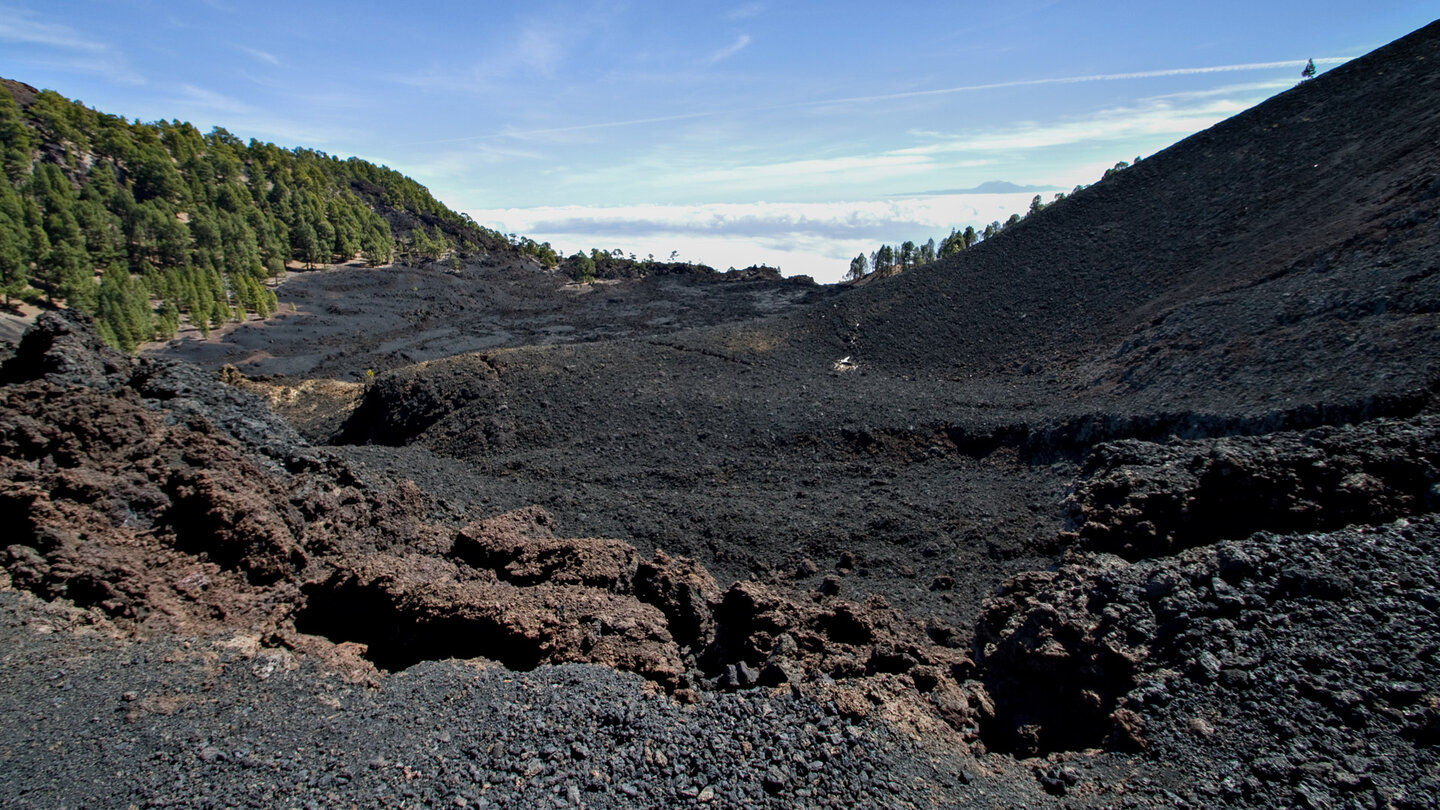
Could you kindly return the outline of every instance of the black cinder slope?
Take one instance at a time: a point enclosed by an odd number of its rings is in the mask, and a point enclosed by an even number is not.
[[[1257,384],[1279,399],[1361,394],[1366,388],[1414,386],[1430,376],[1436,331],[1429,316],[1440,303],[1435,277],[1440,233],[1440,24],[1433,24],[1147,158],[955,257],[854,291],[836,307],[809,312],[789,326],[826,346],[824,351],[856,354],[863,364],[910,374],[979,377],[1044,369],[1074,393],[1112,393],[1170,386],[1220,403],[1224,397],[1254,397]]]

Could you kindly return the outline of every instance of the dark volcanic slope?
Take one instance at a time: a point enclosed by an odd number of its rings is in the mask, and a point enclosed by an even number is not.
[[[1126,395],[1136,403],[1204,402],[1214,408],[1285,406],[1287,402],[1406,389],[1430,379],[1435,334],[1427,317],[1440,302],[1435,278],[1440,200],[1440,73],[1435,69],[1437,29],[1433,26],[1206,130],[1080,193],[949,262],[854,292],[831,311],[808,312],[783,326],[882,368],[924,376],[1003,377],[1021,384],[1053,375],[1066,396]]]

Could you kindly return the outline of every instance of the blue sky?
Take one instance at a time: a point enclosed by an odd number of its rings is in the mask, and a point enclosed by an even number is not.
[[[390,165],[427,185],[442,201],[494,227],[550,241],[567,252],[595,246],[703,261],[722,268],[761,262],[835,281],[856,253],[909,238],[919,241],[1022,211],[1033,194],[956,194],[990,180],[1066,190],[1093,181],[1114,162],[1147,155],[1293,85],[1307,57],[1323,70],[1372,50],[1435,19],[1434,2],[1338,2],[1084,2],[641,2],[550,0],[524,3],[430,0],[396,3],[205,0],[0,0],[0,73],[135,120],[178,119],[288,146],[301,145]]]

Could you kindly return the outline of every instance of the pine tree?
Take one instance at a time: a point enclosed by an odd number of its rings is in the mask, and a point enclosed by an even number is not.
[[[154,338],[155,326],[148,295],[142,282],[132,276],[122,265],[115,263],[105,269],[98,291],[95,312],[97,326],[103,339],[123,352],[133,353],[139,344]]]
[[[593,257],[582,252],[577,252],[572,258],[574,265],[572,276],[573,280],[582,283],[594,282],[596,275],[596,263]]]
[[[938,256],[942,258],[950,256],[960,252],[965,247],[961,236],[953,227],[950,234],[942,240],[938,249]]]
[[[313,226],[308,222],[300,222],[297,227],[291,229],[293,255],[297,260],[305,262],[307,269],[311,269],[318,256],[320,248],[317,234]]]
[[[882,277],[890,276],[893,273],[895,261],[893,249],[887,244],[881,246],[877,252],[874,261],[875,272]]]
[[[861,253],[851,260],[848,275],[849,280],[858,280],[864,276],[869,268],[865,254]]]
[[[917,257],[916,245],[913,241],[907,240],[900,247],[897,259],[897,264],[901,270],[907,269],[915,265]]]
[[[53,247],[42,264],[47,277],[53,285],[55,295],[65,300],[68,306],[92,315],[95,310],[97,289],[94,277],[94,271],[84,250],[69,243],[63,242]]]
[[[164,300],[155,315],[155,337],[159,340],[169,340],[174,338],[178,330],[180,315],[178,307],[171,300]]]
[[[372,223],[366,230],[362,242],[362,251],[369,266],[374,267],[380,266],[390,263],[393,253],[394,241],[387,226],[382,223]]]

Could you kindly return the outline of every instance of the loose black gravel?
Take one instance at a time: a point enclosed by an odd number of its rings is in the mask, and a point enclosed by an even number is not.
[[[783,690],[707,695],[698,706],[683,706],[649,688],[639,677],[595,666],[565,665],[519,673],[491,664],[431,661],[383,679],[378,689],[348,684],[283,651],[173,638],[125,643],[67,626],[79,615],[12,591],[0,591],[0,636],[6,649],[0,674],[0,802],[9,807],[481,807],[931,807],[962,788],[958,757],[943,763],[875,717],[853,722],[829,704]]]

